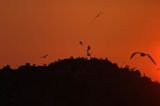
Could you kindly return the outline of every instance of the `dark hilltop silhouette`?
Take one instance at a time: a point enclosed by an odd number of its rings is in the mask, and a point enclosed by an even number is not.
[[[68,59],[59,60],[53,63],[43,66],[31,65],[29,62],[24,65],[20,66],[16,69],[12,69],[9,65],[4,67],[0,71],[0,106],[160,106],[160,84],[157,82],[153,82],[150,78],[146,76],[142,76],[140,72],[134,68],[132,70],[127,66],[123,68],[118,66],[117,64],[113,63],[107,59],[101,59],[93,58],[89,59],[83,58],[74,58],[72,57]]]

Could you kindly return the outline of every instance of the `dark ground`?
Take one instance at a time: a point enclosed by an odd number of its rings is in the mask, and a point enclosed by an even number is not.
[[[152,82],[150,78],[141,75],[140,71],[133,69],[129,69],[129,67],[121,68],[106,59],[106,60],[99,59],[93,58],[89,60],[82,58],[69,58],[71,59],[66,59],[55,62],[45,66],[41,66],[31,65],[28,63],[16,69],[11,69],[9,65],[0,70],[0,106],[160,106],[160,84],[156,82]]]

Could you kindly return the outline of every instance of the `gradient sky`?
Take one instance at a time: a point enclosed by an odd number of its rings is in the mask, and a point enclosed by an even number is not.
[[[86,47],[89,43],[92,47],[92,51],[94,56],[103,58],[107,57],[114,62],[118,63],[121,67],[127,64],[133,67],[137,67],[137,69],[141,69],[141,73],[145,73],[145,75],[152,77],[153,80],[160,80],[160,70],[156,70],[156,68],[160,68],[160,1],[158,0],[0,0],[0,65],[1,67],[7,64],[10,64],[14,67],[18,66],[27,62],[38,64],[42,64],[57,60],[58,59],[72,56],[76,57],[81,56],[85,56],[84,49],[77,43],[81,40],[85,43]],[[142,58],[138,57],[129,62],[130,54],[136,51],[143,51],[148,53],[152,55],[159,65],[155,66],[146,58]],[[102,16],[94,20],[94,17],[101,11],[105,12]],[[41,59],[40,57],[46,54],[49,55],[48,59]]]

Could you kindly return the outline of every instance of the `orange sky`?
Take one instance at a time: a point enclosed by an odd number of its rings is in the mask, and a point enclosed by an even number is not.
[[[97,57],[107,57],[113,61],[119,63],[119,65],[124,65],[123,62],[124,61],[128,64],[141,70],[141,72],[151,77],[155,80],[160,80],[160,71],[155,69],[160,66],[155,66],[147,60],[149,59],[143,59],[138,57],[131,61],[128,61],[130,54],[135,51],[144,51],[151,54],[160,65],[160,0],[0,0],[0,65],[1,67],[7,64],[11,64],[14,67],[24,63],[29,62],[39,64],[47,63],[61,58],[73,56],[84,56],[83,50],[78,43],[80,40],[84,41],[86,45],[91,44],[93,53]],[[97,13],[103,11],[104,13],[103,15],[95,20],[94,19]],[[46,60],[41,59],[40,57],[45,54],[49,54],[49,58]]]

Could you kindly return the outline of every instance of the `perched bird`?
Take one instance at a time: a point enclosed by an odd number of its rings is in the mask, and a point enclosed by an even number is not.
[[[48,56],[49,55],[45,55],[40,58],[47,58]]]
[[[96,19],[101,16],[104,12],[99,12],[94,19]]]
[[[91,48],[91,46],[89,44],[87,48],[87,54]]]
[[[139,55],[143,57],[146,56],[153,62],[153,64],[157,65],[156,64],[156,62],[154,60],[149,54],[141,52],[134,52],[130,57],[131,60],[136,54],[141,54]]]
[[[81,44],[79,45],[83,45],[82,41],[78,42]]]

